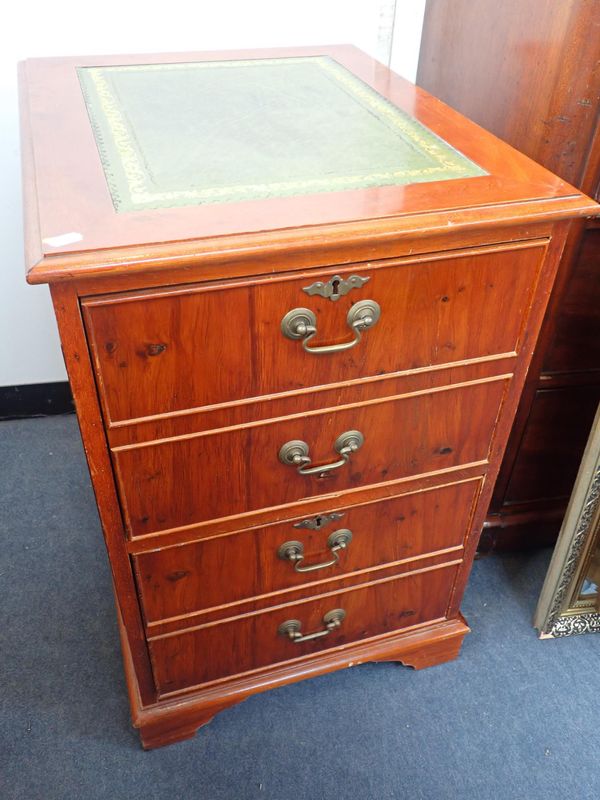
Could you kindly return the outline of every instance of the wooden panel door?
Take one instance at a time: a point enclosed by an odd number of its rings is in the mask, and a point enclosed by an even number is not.
[[[600,399],[600,385],[590,386],[585,385],[543,390],[538,391],[531,407],[527,425],[511,475],[511,480],[506,491],[506,505],[518,504],[561,498],[566,503],[571,493],[580,463],[580,454],[584,449]]]
[[[544,357],[544,372],[556,374],[578,372],[596,374],[596,383],[600,383],[600,226],[586,231],[576,258],[568,281],[556,310],[553,335]]]

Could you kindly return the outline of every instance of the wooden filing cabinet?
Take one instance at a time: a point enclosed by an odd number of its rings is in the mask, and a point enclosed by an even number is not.
[[[133,720],[147,748],[189,737],[215,713],[257,691],[368,660],[394,660],[418,668],[455,658],[467,629],[459,608],[483,520],[571,219],[595,213],[596,205],[585,196],[350,46],[253,52],[29,61],[21,69],[28,281],[49,282],[113,575]]]

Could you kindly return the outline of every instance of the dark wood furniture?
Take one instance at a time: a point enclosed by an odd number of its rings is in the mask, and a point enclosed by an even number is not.
[[[262,52],[35,60],[21,66],[21,83],[28,281],[49,282],[113,575],[133,719],[147,748],[189,737],[217,712],[254,692],[369,660],[392,660],[420,668],[455,658],[468,628],[458,610],[493,486],[571,220],[595,213],[598,206],[577,190],[355,49],[347,46]],[[340,154],[350,139],[350,173],[320,157],[319,129],[308,131],[319,174],[306,173],[290,191],[289,180],[275,180],[268,189],[281,196],[231,200],[230,193],[265,193],[265,185],[202,187],[207,165],[226,175],[231,165],[202,150],[197,175],[177,143],[181,124],[171,126],[166,139],[137,137],[148,158],[138,162],[127,140],[127,118],[117,114],[105,78],[112,64],[131,81],[183,70],[291,65],[291,58],[341,82],[339,103],[356,102],[356,121],[328,116],[329,104],[301,107],[287,78],[296,144],[311,113],[324,114],[323,125],[341,125]],[[213,84],[193,75],[185,92],[151,92],[140,113],[181,102],[194,115],[198,91],[213,93]],[[375,119],[386,146],[378,153],[368,137],[366,169],[356,162],[357,143]],[[257,75],[261,126],[291,124],[279,115],[282,93],[270,118],[265,86]],[[76,69],[96,68],[101,103],[83,96]],[[195,203],[182,204],[177,189],[160,194],[178,169]],[[226,129],[232,147],[245,146],[256,130],[236,130]],[[174,159],[173,171],[148,173],[165,148]],[[393,160],[396,139],[401,159],[387,173],[375,170],[378,158]],[[120,149],[128,179],[120,179],[110,148]],[[289,145],[267,148],[266,170]],[[116,125],[111,134],[98,114],[106,111]],[[338,179],[338,191],[309,191]],[[262,159],[268,130],[255,146]],[[215,202],[215,192],[228,194],[229,202]]]
[[[510,0],[500,3],[493,0],[427,0],[417,83],[456,109],[590,195],[600,196],[600,6],[596,0]],[[600,227],[597,219],[575,225],[567,243],[558,276],[496,486],[480,547],[523,548],[552,543],[558,534],[600,396]]]

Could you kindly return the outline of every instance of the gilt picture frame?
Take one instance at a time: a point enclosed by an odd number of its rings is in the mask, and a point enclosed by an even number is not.
[[[567,510],[534,616],[534,626],[538,629],[540,638],[554,638],[590,632],[600,632],[600,608],[598,587],[589,590],[588,570],[600,547],[600,410],[599,406],[592,428]],[[583,589],[587,579],[588,589]]]

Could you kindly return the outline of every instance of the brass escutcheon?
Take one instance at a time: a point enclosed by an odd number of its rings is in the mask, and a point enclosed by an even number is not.
[[[315,516],[315,517],[303,520],[294,524],[293,527],[299,529],[303,529],[318,530],[329,525],[331,522],[340,520],[345,514],[345,512],[333,512],[328,514],[320,514]]]
[[[331,300],[336,301],[349,292],[352,288],[361,288],[371,278],[352,275],[345,279],[338,275],[334,275],[328,282],[318,281],[302,289],[310,296],[318,295]]]

